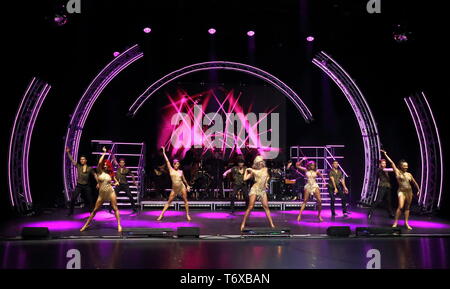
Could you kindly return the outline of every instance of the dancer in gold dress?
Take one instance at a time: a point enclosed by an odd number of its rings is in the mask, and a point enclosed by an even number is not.
[[[395,214],[395,218],[394,223],[391,227],[397,227],[398,221],[399,218],[403,209],[405,214],[405,225],[408,230],[412,230],[412,228],[409,224],[410,207],[412,202],[413,197],[413,193],[411,183],[415,185],[417,189],[417,197],[420,193],[420,187],[414,178],[411,173],[407,172],[408,168],[408,163],[403,160],[399,161],[399,169],[396,165],[390,158],[384,150],[380,150],[385,154],[386,159],[390,162],[392,167],[394,170],[398,184],[398,207]]]
[[[158,221],[162,219],[166,210],[167,210],[171,203],[177,195],[181,195],[185,205],[186,213],[186,217],[188,221],[191,221],[191,218],[189,214],[189,209],[187,197],[187,192],[191,189],[187,182],[184,176],[183,172],[180,168],[180,163],[177,159],[173,161],[173,166],[171,165],[169,160],[165,152],[165,148],[162,146],[162,150],[171,179],[172,183],[172,190],[169,196],[169,198],[162,211],[160,215],[157,219]]]
[[[103,147],[103,152],[98,163],[97,170],[97,187],[99,190],[99,195],[96,202],[95,207],[85,224],[79,231],[83,231],[87,229],[95,215],[101,207],[104,202],[109,201],[114,211],[117,221],[118,227],[118,231],[121,232],[122,228],[120,221],[120,216],[117,204],[116,194],[112,185],[113,180],[115,186],[119,185],[119,183],[115,177],[111,162],[108,160],[104,160],[107,151],[105,147]]]
[[[252,168],[246,168],[244,175],[244,181],[254,178],[255,183],[253,184],[249,193],[249,204],[245,213],[240,229],[243,231],[248,217],[251,211],[253,210],[256,199],[257,200],[261,201],[263,209],[264,209],[268,220],[271,227],[274,228],[275,226],[272,220],[268,204],[268,199],[267,194],[268,184],[270,176],[269,175],[268,170],[262,157],[258,155],[254,160]]]
[[[305,162],[306,158],[302,158],[300,162],[298,163],[297,168],[304,172],[307,178],[307,183],[304,187],[303,202],[297,218],[297,222],[301,220],[302,213],[305,208],[308,201],[311,195],[314,195],[317,201],[318,214],[318,218],[321,223],[323,220],[321,216],[321,207],[322,203],[321,198],[319,185],[317,184],[316,179],[317,177],[321,177],[324,183],[326,183],[324,178],[322,174],[317,170],[315,161],[309,161],[305,167],[301,166],[304,160]]]

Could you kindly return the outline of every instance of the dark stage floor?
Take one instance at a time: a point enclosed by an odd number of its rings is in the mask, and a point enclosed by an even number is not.
[[[155,221],[161,210],[146,210],[133,214],[131,210],[121,210],[122,227],[127,228],[171,228],[175,230],[179,227],[200,227],[200,235],[240,235],[239,230],[244,211],[237,211],[233,214],[228,211],[211,211],[191,209],[192,221],[188,222],[185,218],[184,210],[176,211],[168,211],[162,221]],[[105,210],[100,211],[95,218],[90,229],[84,232],[78,232],[90,213],[78,211],[74,216],[68,217],[65,210],[55,210],[54,212],[37,216],[19,218],[6,223],[0,231],[0,235],[10,237],[19,236],[21,228],[25,226],[38,227],[48,227],[54,236],[121,236],[116,230],[116,220],[114,215]],[[284,211],[272,210],[271,213],[276,226],[291,228],[291,234],[310,235],[325,234],[328,226],[350,226],[352,230],[360,226],[390,226],[394,221],[387,216],[385,211],[377,210],[371,220],[367,220],[365,209],[354,208],[348,218],[344,218],[339,210],[335,219],[331,218],[329,210],[323,210],[322,215],[325,222],[318,222],[316,210],[305,210],[301,223],[296,221],[298,210],[288,210]],[[416,216],[412,215],[410,223],[414,230],[409,231],[405,229],[403,219],[399,223],[403,234],[407,235],[422,234],[450,234],[450,222],[432,217]],[[264,210],[254,210],[246,226],[253,227],[263,227],[268,226]]]
[[[367,254],[372,249],[378,250],[381,259],[381,268],[449,268],[450,234],[450,222],[433,218],[413,216],[411,221],[412,231],[403,230],[403,236],[364,238],[360,237],[338,238],[325,236],[326,230],[329,226],[349,225],[353,230],[360,226],[389,226],[393,221],[386,217],[385,211],[376,211],[371,221],[367,220],[364,209],[354,209],[348,218],[343,219],[342,214],[332,221],[328,210],[323,212],[324,222],[318,223],[316,216],[317,212],[311,210],[305,211],[303,221],[297,223],[296,218],[298,211],[271,211],[276,225],[291,228],[291,237],[261,237],[241,238],[239,227],[243,212],[212,211],[191,210],[192,222],[186,222],[183,211],[168,211],[165,219],[160,222],[155,220],[159,214],[159,210],[144,211],[133,215],[130,210],[122,210],[122,223],[124,228],[143,227],[176,229],[181,226],[200,226],[200,239],[161,238],[129,239],[123,238],[117,233],[115,217],[106,211],[100,211],[91,229],[82,233],[78,231],[88,213],[79,212],[70,218],[65,215],[66,211],[56,211],[51,214],[20,218],[6,224],[0,233],[5,237],[0,243],[1,268],[65,268],[68,261],[67,252],[71,249],[76,249],[80,252],[82,268],[212,268],[226,269],[345,268],[365,268],[370,259]],[[54,239],[50,240],[28,241],[18,238],[22,226],[43,226],[49,228]],[[253,211],[248,223],[248,227],[260,227],[267,226],[264,211]]]

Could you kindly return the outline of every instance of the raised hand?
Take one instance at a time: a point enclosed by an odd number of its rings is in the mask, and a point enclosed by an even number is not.
[[[70,148],[68,147],[66,147],[66,152],[69,153],[70,153]]]
[[[103,146],[102,150],[105,154],[107,151],[107,150],[105,146]]]

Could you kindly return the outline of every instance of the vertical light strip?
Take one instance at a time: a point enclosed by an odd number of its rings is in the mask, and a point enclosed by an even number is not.
[[[12,181],[11,165],[12,159],[13,158],[12,153],[13,142],[16,128],[17,122],[25,100],[32,86],[36,80],[36,79],[37,78],[33,77],[28,86],[24,94],[21,102],[17,111],[13,125],[12,131],[11,133],[9,149],[8,158],[8,180],[9,188],[10,200],[12,207],[13,205],[14,208],[15,204],[13,193],[14,194],[12,186],[13,179]]]
[[[425,182],[425,176],[426,174],[425,169],[426,171],[425,166],[427,162],[426,154],[425,152],[426,150],[425,145],[423,142],[423,131],[420,126],[419,121],[420,123],[419,117],[416,110],[413,107],[412,101],[410,97],[404,99],[405,102],[407,106],[413,121],[419,141],[421,160],[421,182],[420,186],[422,187]],[[420,202],[424,203],[425,199],[426,198],[422,198],[422,192],[423,194],[422,189],[419,195],[419,204],[421,203]]]
[[[30,121],[28,124],[23,148],[24,152],[23,163],[23,176],[25,197],[27,202],[31,204],[32,200],[29,179],[29,153],[31,140],[36,120],[43,102],[51,88],[47,83],[41,91],[36,105],[33,109]]]
[[[422,200],[424,205],[426,200],[428,192],[429,176],[429,164],[430,160],[429,155],[427,144],[428,141],[422,124],[422,120],[414,103],[412,98],[410,96],[410,102],[415,113],[417,117],[417,121],[419,125],[423,142],[425,154],[425,161],[424,168],[426,168],[425,174],[425,178],[424,183],[419,184],[420,185],[422,189],[425,183],[425,187],[424,192],[423,191],[424,196]]]
[[[440,163],[439,190],[439,194],[437,206],[439,209],[442,194],[443,186],[444,169],[443,166],[443,155],[440,137],[438,128],[432,111],[426,96],[423,91],[422,94],[427,106],[433,122],[433,126],[435,129],[435,131],[438,143],[439,155]]]

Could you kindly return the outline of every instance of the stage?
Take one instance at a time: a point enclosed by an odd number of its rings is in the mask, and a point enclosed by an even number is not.
[[[412,216],[410,223],[414,230],[409,231],[404,228],[401,220],[402,235],[393,237],[358,237],[354,235],[356,227],[388,227],[392,222],[384,210],[377,210],[371,220],[367,220],[365,209],[354,208],[347,219],[338,211],[338,216],[332,220],[328,209],[323,211],[324,222],[318,222],[315,210],[305,210],[301,223],[296,221],[298,210],[271,210],[276,227],[288,227],[292,230],[288,236],[259,237],[242,235],[239,226],[244,212],[214,211],[191,209],[192,222],[185,221],[185,211],[168,211],[163,221],[156,221],[160,210],[146,210],[133,214],[131,210],[121,210],[121,216],[124,229],[139,228],[168,228],[176,231],[178,227],[200,227],[200,238],[194,239],[173,237],[159,238],[129,238],[117,232],[115,216],[103,210],[98,213],[92,226],[86,232],[78,232],[89,213],[77,211],[74,216],[66,217],[66,210],[57,210],[36,216],[18,218],[5,224],[1,232],[3,239],[0,245],[2,268],[66,268],[68,250],[76,248],[82,256],[82,268],[146,268],[201,269],[211,268],[224,269],[255,269],[346,268],[352,269],[365,268],[369,259],[368,250],[377,249],[381,256],[381,268],[449,268],[448,253],[450,249],[450,222],[434,218],[419,216]],[[49,227],[52,239],[44,240],[21,240],[20,231],[23,226],[40,227]],[[264,211],[255,209],[249,219],[248,227],[268,227]],[[325,234],[329,226],[350,226],[353,234],[349,237],[330,237]]]

